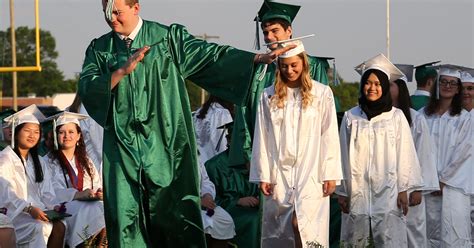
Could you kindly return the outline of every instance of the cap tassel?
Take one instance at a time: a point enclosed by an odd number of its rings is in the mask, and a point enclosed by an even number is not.
[[[437,71],[436,89],[436,99],[439,100],[440,98],[440,77],[441,67],[439,67],[439,69]]]
[[[58,145],[57,137],[56,128],[57,122],[56,124],[56,119],[53,119],[53,134],[54,144],[54,148],[55,150],[59,150]]]
[[[14,149],[15,147],[15,129],[18,122],[18,119],[15,118],[13,121],[11,127],[12,125],[12,131],[11,144],[11,148]]]
[[[261,49],[260,44],[259,33],[260,35],[259,26],[259,21],[260,23],[258,12],[255,19],[256,27],[256,34],[254,47],[256,50],[260,50]]]
[[[108,0],[107,3],[105,13],[106,17],[108,21],[112,21],[113,17],[113,13],[114,3],[115,0]]]
[[[337,75],[336,64],[336,59],[333,59],[333,82],[334,86],[340,85],[339,84],[339,79]]]

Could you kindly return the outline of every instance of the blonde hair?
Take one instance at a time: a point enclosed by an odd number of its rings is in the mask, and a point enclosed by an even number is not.
[[[303,63],[303,67],[302,72],[298,80],[301,82],[301,86],[302,104],[304,110],[312,101],[312,96],[311,92],[312,86],[312,80],[309,73],[309,62],[306,54],[307,53],[303,52],[295,56],[297,56],[302,59]],[[284,107],[284,103],[287,97],[287,87],[285,82],[286,78],[283,78],[280,69],[280,65],[278,64],[275,79],[275,94],[271,98],[271,105],[274,106],[276,105],[279,109]]]

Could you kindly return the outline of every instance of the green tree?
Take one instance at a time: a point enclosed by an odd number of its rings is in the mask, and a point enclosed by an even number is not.
[[[39,96],[50,96],[56,93],[76,92],[77,79],[65,80],[63,72],[59,70],[56,61],[58,54],[56,50],[56,42],[50,31],[40,30],[40,55],[42,72],[18,72],[17,76],[18,80],[18,96],[24,96],[33,93]],[[36,56],[35,29],[22,26],[16,29],[16,44],[17,66],[32,66],[36,65]],[[5,67],[12,67],[10,35],[11,31],[9,27],[6,31],[0,31],[0,66]],[[0,79],[3,84],[3,95],[8,96],[12,96],[12,78],[11,73],[0,73]]]
[[[359,83],[340,83],[340,84],[336,86],[332,85],[331,87],[335,96],[338,97],[340,105],[340,110],[342,111],[346,111],[355,106],[358,104],[359,87]]]

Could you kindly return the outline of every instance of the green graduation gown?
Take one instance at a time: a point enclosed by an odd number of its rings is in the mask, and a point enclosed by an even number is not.
[[[210,179],[214,183],[216,190],[216,204],[225,209],[232,217],[235,223],[236,233],[235,242],[238,247],[249,248],[255,248],[260,247],[260,216],[259,207],[249,208],[238,206],[237,203],[240,198],[250,196],[259,197],[259,190],[257,185],[249,182],[249,172],[245,165],[229,165],[228,150],[217,155],[206,162],[205,167]]]
[[[252,80],[248,99],[244,106],[238,107],[235,108],[235,113],[233,131],[230,146],[230,164],[243,164],[250,161],[253,135],[257,110],[260,96],[263,90],[273,84],[275,79],[276,63],[268,64],[266,71],[265,70],[265,65],[263,64],[258,65]],[[328,81],[327,71],[329,67],[327,60],[315,57],[308,56],[310,67],[310,77],[317,81],[327,85]],[[264,76],[260,74],[265,73]]]
[[[211,93],[236,104],[243,104],[248,94],[250,79],[254,69],[253,62],[254,54],[229,47],[204,42],[191,36],[183,26],[175,24],[167,26],[145,20],[130,49],[126,48],[125,43],[112,31],[92,41],[87,50],[80,79],[78,92],[90,116],[104,127],[103,163],[105,214],[110,247],[205,247],[200,210],[199,179],[195,138],[192,123],[189,101],[185,86],[185,79],[191,80]],[[112,72],[121,67],[136,49],[156,43],[132,73],[122,79],[112,91],[110,83]]]
[[[416,110],[418,110],[422,108],[427,105],[430,99],[430,97],[429,96],[421,95],[413,95],[409,98],[411,98],[412,108]]]

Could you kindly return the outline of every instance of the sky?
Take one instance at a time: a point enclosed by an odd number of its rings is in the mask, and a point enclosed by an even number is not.
[[[292,24],[294,37],[315,33],[315,37],[303,40],[308,53],[316,56],[335,57],[338,71],[345,81],[358,81],[360,77],[353,69],[358,64],[380,53],[387,54],[386,41],[386,0],[288,0],[284,2],[303,6]],[[420,65],[427,62],[440,60],[444,62],[474,68],[474,0],[390,0],[390,60],[395,63]],[[159,22],[164,24],[179,23],[186,26],[190,33],[197,35],[205,34],[220,37],[208,41],[235,46],[243,50],[254,51],[255,27],[253,20],[263,1],[257,0],[140,0],[142,18]],[[81,71],[84,53],[91,40],[109,31],[104,19],[100,0],[40,0],[40,27],[51,32],[56,40],[57,51],[59,52],[58,65],[68,79]],[[34,0],[14,0],[16,26],[28,25],[34,27]],[[0,0],[0,29],[5,30],[9,23],[9,0]]]

